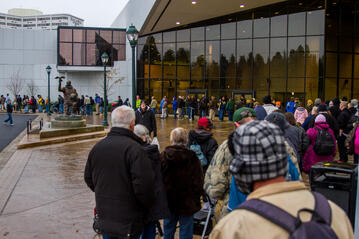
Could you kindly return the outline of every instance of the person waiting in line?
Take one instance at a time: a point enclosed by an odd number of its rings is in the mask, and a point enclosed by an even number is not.
[[[225,97],[223,96],[220,100],[219,105],[218,103],[219,119],[221,121],[223,121],[225,113],[226,105]]]
[[[208,101],[206,96],[204,96],[200,99],[200,103],[199,110],[200,108],[199,117],[206,117],[208,109]]]
[[[177,113],[178,103],[176,97],[173,97],[172,106],[173,113],[174,115],[174,119],[177,119]]]
[[[156,114],[156,110],[158,102],[157,101],[154,96],[152,96],[151,103],[150,102],[150,107],[152,110],[154,114]]]
[[[264,96],[263,99],[263,105],[264,103],[263,107],[265,110],[267,114],[268,115],[272,113],[273,112],[279,108],[276,108],[271,102],[271,96],[269,95],[266,96]]]
[[[264,120],[264,119],[267,115],[267,113],[263,106],[258,102],[254,102],[254,110],[256,113],[258,120]]]
[[[146,217],[145,226],[140,239],[155,239],[156,235],[156,227],[161,225],[158,220],[170,217],[170,212],[168,206],[167,198],[164,186],[163,179],[161,171],[161,163],[159,150],[157,145],[151,144],[151,139],[150,134],[147,128],[144,125],[138,124],[134,126],[134,132],[137,136],[141,138],[144,143],[142,146],[147,155],[151,162],[152,168],[155,174],[155,200],[153,206],[149,210]]]
[[[287,103],[286,108],[286,112],[289,112],[294,114],[296,109],[296,105],[294,101],[295,101],[294,98],[295,97],[291,97],[289,101]]]
[[[180,120],[184,119],[185,109],[185,104],[184,100],[182,96],[179,96],[178,105],[178,110],[177,108],[178,114],[178,119]]]
[[[141,99],[139,95],[137,95],[136,98],[136,109],[140,107],[141,103]]]
[[[227,103],[226,106],[226,110],[228,114],[229,121],[233,121],[234,106],[235,108],[234,102],[232,98],[230,98]]]
[[[298,102],[298,106],[295,111],[294,116],[295,119],[297,123],[302,124],[303,124],[305,120],[308,116],[308,111],[303,107],[301,102]]]
[[[150,136],[151,135],[153,131],[153,137],[157,137],[157,132],[156,119],[154,114],[152,110],[149,106],[147,106],[145,101],[142,101],[140,107],[137,109],[135,114],[136,116],[135,125],[139,124],[144,125],[149,131]]]
[[[179,221],[180,239],[186,239],[193,238],[193,215],[202,208],[200,198],[203,194],[203,174],[201,164],[194,151],[190,150],[187,146],[187,134],[184,128],[176,128],[170,132],[170,141],[171,145],[165,148],[165,149],[161,154],[161,161],[163,180],[168,201],[168,205],[171,213],[170,217],[164,219],[164,239],[174,239],[175,233]]]
[[[168,106],[168,102],[166,97],[165,95],[161,102],[161,117],[159,118],[164,119],[168,117],[167,110]]]
[[[102,116],[104,113],[104,101],[102,97],[101,96],[100,101],[99,107],[100,113]]]
[[[218,142],[214,139],[212,131],[213,126],[213,122],[207,118],[203,117],[198,120],[197,126],[195,130],[191,130],[189,131],[188,140],[188,146],[195,145],[199,145],[204,157],[207,162],[207,164],[202,166],[204,170],[205,173],[218,147]]]
[[[345,145],[345,141],[353,126],[348,124],[351,118],[351,113],[348,109],[348,102],[343,100],[340,104],[340,112],[337,119],[338,124],[339,128],[339,135],[337,139],[340,159],[340,161],[347,162],[348,160],[347,149]]]
[[[191,102],[190,100],[191,106],[191,120],[193,121],[195,117],[196,109],[197,111],[197,105],[198,107],[197,101],[194,95],[191,96]]]
[[[308,113],[311,114],[313,107],[314,107],[313,102],[311,99],[308,99],[307,102],[307,106],[305,107]]]
[[[186,112],[189,120],[193,120],[192,119],[191,111],[192,113],[191,104],[191,97],[188,95],[185,101],[186,108]]]
[[[209,110],[209,119],[212,121],[214,121],[216,108],[217,108],[216,105],[216,101],[214,96],[211,96],[211,98],[208,104]]]

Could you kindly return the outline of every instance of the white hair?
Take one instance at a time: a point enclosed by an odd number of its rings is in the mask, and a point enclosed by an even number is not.
[[[135,120],[135,113],[133,109],[127,106],[120,106],[113,110],[111,114],[111,119],[112,127],[116,127],[129,129],[130,127],[131,122]]]
[[[170,134],[170,143],[173,145],[186,145],[187,143],[188,137],[185,129],[180,127],[173,129]]]
[[[134,133],[139,137],[142,139],[142,137],[145,137],[146,138],[146,142],[150,144],[151,143],[151,139],[149,133],[149,131],[144,125],[138,124],[136,125],[135,125],[134,129]]]

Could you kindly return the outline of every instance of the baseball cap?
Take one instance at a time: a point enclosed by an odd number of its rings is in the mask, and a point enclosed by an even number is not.
[[[238,122],[245,118],[250,117],[257,117],[257,115],[255,111],[251,108],[245,107],[239,108],[241,109],[236,110],[233,116],[233,118],[234,122]]]

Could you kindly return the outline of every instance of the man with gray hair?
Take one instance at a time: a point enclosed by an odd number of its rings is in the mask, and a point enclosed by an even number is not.
[[[154,184],[155,180],[154,174],[151,163],[142,147],[142,140],[133,133],[135,122],[135,113],[129,106],[122,106],[115,109],[111,115],[112,127],[106,138],[103,139],[94,146],[89,155],[85,170],[85,181],[89,188],[95,192],[96,205],[97,213],[99,217],[99,227],[104,239],[113,238],[137,239],[143,230],[145,221],[146,214],[154,202],[155,192]]]

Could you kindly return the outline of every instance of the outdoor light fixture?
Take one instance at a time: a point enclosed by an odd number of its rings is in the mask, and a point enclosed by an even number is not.
[[[180,25],[180,22],[178,21],[177,20],[176,25]]]
[[[102,62],[104,66],[104,118],[102,124],[104,126],[108,126],[107,115],[107,88],[106,83],[107,85],[106,76],[106,66],[109,60],[109,57],[107,53],[105,52],[104,52],[101,57]]]
[[[241,3],[240,8],[244,8],[245,7],[243,3],[242,5]]]
[[[50,74],[52,69],[51,66],[48,65],[46,68],[46,69],[48,76],[48,95],[47,110],[47,115],[49,116],[51,115],[50,110]]]
[[[126,32],[128,40],[131,46],[132,50],[132,105],[133,109],[136,109],[136,89],[135,70],[135,65],[136,59],[135,50],[137,43],[139,33],[135,26],[131,24],[129,27]]]
[[[194,0],[195,1],[190,2],[194,5],[198,2]]]

